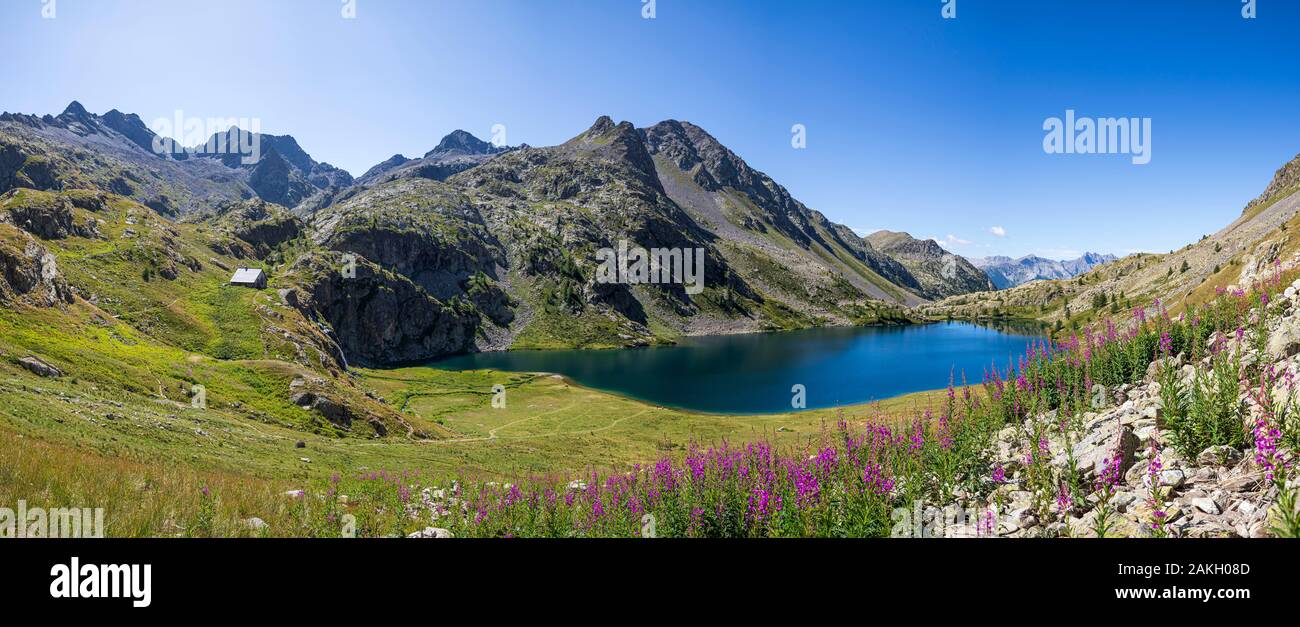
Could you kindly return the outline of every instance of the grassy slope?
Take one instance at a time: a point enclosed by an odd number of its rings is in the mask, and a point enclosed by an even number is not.
[[[442,482],[452,477],[513,478],[545,474],[576,478],[589,468],[621,468],[682,452],[689,444],[766,439],[790,448],[818,439],[839,419],[861,420],[882,414],[903,415],[942,403],[941,393],[922,393],[867,406],[763,416],[719,416],[667,409],[583,388],[553,376],[482,372],[461,373],[416,369],[364,372],[363,382],[415,416],[443,425],[456,435],[444,440],[416,441],[399,438],[366,441],[305,433],[293,425],[253,420],[228,407],[199,410],[72,379],[40,379],[6,362],[0,369],[0,465],[0,504],[25,499],[31,506],[106,506],[110,535],[245,535],[237,520],[257,515],[282,534],[317,533],[299,523],[308,519],[284,492],[296,489],[324,490],[329,476],[383,469],[420,474]],[[218,529],[195,531],[193,521],[201,517],[197,490],[205,485],[222,492]],[[497,382],[507,385],[507,408],[491,409],[491,389]]]

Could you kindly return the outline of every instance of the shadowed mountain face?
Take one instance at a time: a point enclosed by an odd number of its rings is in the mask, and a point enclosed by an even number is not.
[[[918,298],[919,283],[899,262],[882,254],[847,228],[829,221],[820,213],[805,207],[768,176],[753,169],[704,130],[687,122],[665,121],[640,132],[654,158],[665,190],[680,205],[725,238],[743,241],[805,276],[831,267],[854,288],[871,297],[909,304]]]
[[[1001,256],[996,256],[972,260],[973,264],[986,272],[998,289],[1005,289],[1036,280],[1046,280],[1065,279],[1084,274],[1097,267],[1117,260],[1114,255],[1105,255],[1094,253],[1086,253],[1077,259],[1060,261],[1046,259],[1031,255],[1017,259]]]
[[[696,125],[672,120],[642,129],[604,117],[566,143],[549,147],[499,147],[457,130],[419,159],[396,155],[357,178],[314,159],[291,136],[255,135],[233,128],[215,135],[203,147],[177,148],[155,135],[137,116],[112,111],[97,117],[75,103],[59,116],[0,115],[0,186],[54,192],[87,189],[141,202],[166,218],[208,224],[236,243],[216,245],[215,253],[271,263],[268,274],[305,318],[323,324],[338,362],[378,366],[420,361],[473,349],[628,346],[666,342],[679,335],[739,332],[907,320],[903,307],[987,286],[982,274],[960,260],[945,274],[943,253],[895,239],[873,243],[811,209]],[[602,253],[642,249],[664,262],[667,274],[601,278]],[[366,279],[355,284],[338,269],[347,262]],[[259,148],[258,159],[247,159],[251,141]],[[684,267],[687,252],[699,267]]]

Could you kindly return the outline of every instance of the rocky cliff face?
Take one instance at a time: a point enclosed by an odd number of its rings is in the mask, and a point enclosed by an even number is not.
[[[32,236],[14,226],[0,222],[0,303],[10,306],[19,301],[42,307],[73,303],[73,293],[59,271],[56,258]]]
[[[477,312],[442,302],[408,279],[363,259],[352,265],[338,253],[313,253],[298,260],[288,272],[288,279],[303,289],[301,294],[290,297],[309,318],[319,317],[329,325],[329,335],[337,341],[346,364],[363,366],[387,366],[425,363],[434,357],[465,352],[473,347],[478,321]]]
[[[280,206],[261,200],[252,200],[225,204],[219,207],[209,219],[217,228],[251,247],[250,252],[236,256],[264,259],[276,249],[304,235],[305,227],[301,221]]]
[[[499,280],[501,270],[507,263],[505,250],[489,229],[478,207],[456,189],[430,180],[417,178],[398,180],[367,190],[316,215],[312,223],[312,238],[317,245],[335,251],[354,254],[408,278],[437,298],[449,299],[464,294],[470,278],[480,273]]]

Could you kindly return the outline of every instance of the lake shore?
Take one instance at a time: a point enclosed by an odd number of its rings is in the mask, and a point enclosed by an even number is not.
[[[558,374],[586,387],[684,411],[721,415],[786,414],[793,410],[822,409],[850,406],[932,389],[950,382],[979,381],[994,366],[1003,371],[1042,336],[1013,334],[1001,329],[954,321],[897,328],[819,328],[758,335],[700,336],[679,345],[620,351],[554,350],[463,355],[429,363],[430,368],[448,371],[495,370],[505,372]]]

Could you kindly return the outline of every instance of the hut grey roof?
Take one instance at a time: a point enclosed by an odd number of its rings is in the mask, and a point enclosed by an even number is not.
[[[238,268],[229,282],[233,284],[254,284],[263,278],[264,274],[263,269]]]

